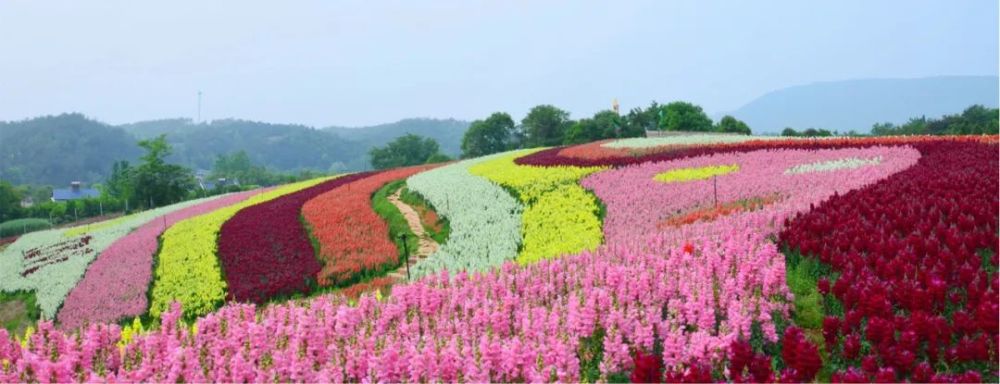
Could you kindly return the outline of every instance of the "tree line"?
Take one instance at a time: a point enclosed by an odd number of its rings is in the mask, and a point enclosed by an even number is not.
[[[972,105],[959,114],[946,115],[939,118],[928,118],[924,116],[911,118],[905,123],[898,125],[889,122],[877,123],[873,124],[870,135],[873,136],[914,135],[965,135],[998,134],[998,125],[1000,125],[1000,109],[994,108],[988,108],[981,105]],[[791,127],[787,127],[781,132],[781,136],[798,137],[858,136],[867,136],[852,130],[845,133],[819,128],[809,128],[799,131]]]
[[[590,117],[573,120],[568,112],[552,105],[540,105],[533,107],[521,121],[517,123],[507,112],[496,112],[483,119],[473,121],[463,136],[461,144],[462,158],[476,157],[515,149],[578,144],[607,139],[637,137],[645,136],[646,131],[672,131],[715,132],[751,135],[751,129],[746,123],[727,115],[714,124],[700,106],[682,101],[660,104],[654,101],[646,108],[634,108],[624,115],[611,110],[602,110]],[[439,153],[437,143],[432,140],[415,135],[408,135],[399,138],[384,147],[373,148],[369,153],[370,162],[375,169],[381,169],[451,160]]]
[[[95,186],[101,194],[97,197],[85,198],[66,201],[51,201],[52,188],[26,185],[15,186],[6,181],[0,181],[0,223],[23,218],[47,219],[51,225],[102,215],[150,209],[192,199],[286,183],[318,177],[320,173],[306,170],[295,174],[275,172],[252,162],[245,151],[217,155],[213,170],[203,178],[212,184],[211,188],[201,188],[192,169],[165,160],[173,151],[164,134],[154,138],[139,141],[138,146],[145,152],[134,165],[124,159],[113,163],[110,175],[104,182]],[[34,203],[27,207],[21,207],[21,200],[29,196]]]

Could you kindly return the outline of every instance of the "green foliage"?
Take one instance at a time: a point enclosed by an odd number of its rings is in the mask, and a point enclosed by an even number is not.
[[[713,127],[712,121],[704,112],[701,107],[687,102],[678,101],[672,102],[660,108],[658,129],[668,131],[686,131],[707,132],[712,131]]]
[[[384,147],[380,147],[372,148],[369,152],[371,165],[376,169],[384,169],[423,164],[426,163],[431,156],[439,153],[439,146],[437,142],[432,139],[411,134],[407,134],[389,143]]]
[[[640,137],[645,135],[645,131],[650,130],[650,131],[658,129],[661,111],[661,106],[653,101],[647,109],[638,108],[633,108],[626,116],[624,120],[624,125],[622,137]]]
[[[222,179],[242,185],[263,185],[268,186],[286,183],[298,178],[293,176],[269,171],[265,167],[257,165],[252,161],[246,151],[241,150],[230,154],[221,154],[217,156],[212,170],[211,179]]]
[[[8,333],[19,336],[23,335],[25,329],[29,326],[33,326],[40,318],[40,310],[37,304],[35,294],[31,292],[24,291],[4,292],[0,291],[0,319]]]
[[[834,135],[834,133],[828,130],[824,129],[809,128],[804,130],[800,132],[790,127],[786,127],[781,133],[781,136],[792,137],[829,137]]]
[[[786,260],[786,280],[790,290],[795,296],[793,321],[800,327],[806,329],[821,329],[824,315],[824,298],[817,288],[817,282],[821,277],[826,276],[830,273],[830,269],[815,258],[801,256],[797,251],[785,250]]]
[[[406,220],[396,206],[389,201],[387,197],[394,193],[399,189],[405,186],[405,180],[398,180],[387,184],[375,192],[372,196],[372,206],[375,212],[385,220],[388,225],[390,239],[395,243],[399,253],[399,259],[404,263],[408,261],[410,255],[417,251],[419,244],[419,240],[411,230]],[[404,247],[402,235],[406,235],[406,247]]]
[[[134,171],[128,161],[121,160],[113,163],[111,175],[107,180],[106,187],[102,192],[110,197],[125,200],[131,200],[134,194],[134,188],[133,181]]]
[[[752,133],[750,127],[745,122],[741,121],[730,115],[726,115],[719,121],[715,127],[715,131],[726,133],[737,133],[747,135],[751,135]]]
[[[578,359],[580,362],[580,381],[586,383],[593,383],[600,379],[600,365],[603,359],[603,344],[605,333],[604,328],[599,327],[589,336],[581,339],[579,345],[577,352]]]
[[[473,121],[463,136],[461,146],[463,158],[478,157],[513,149],[514,143],[514,137],[515,123],[509,114],[501,112],[495,112],[486,119]]]
[[[897,126],[891,123],[877,123],[873,125],[871,133],[876,136],[889,135],[962,135],[997,134],[1000,123],[1000,109],[994,108],[987,108],[981,105],[972,105],[959,114],[943,116],[939,119],[929,119],[923,116],[918,118],[911,118],[907,123]]]
[[[0,122],[0,179],[16,184],[65,185],[72,181],[97,182],[106,176],[106,172],[117,159],[133,159],[140,153],[133,138],[121,129],[89,119],[81,114],[63,114],[56,116],[48,116],[13,122]]]
[[[400,200],[415,209],[419,213],[423,210],[428,210],[436,212],[436,210],[432,204],[425,199],[418,193],[413,191],[408,188],[404,188],[401,193]],[[451,230],[449,221],[445,217],[438,215],[438,223],[441,229],[436,229],[431,227],[422,222],[425,231],[432,239],[439,244],[445,243],[450,235]]]
[[[195,187],[195,180],[190,170],[178,165],[165,163],[165,159],[171,152],[172,148],[166,140],[165,135],[161,135],[155,139],[143,140],[138,143],[147,153],[141,157],[142,162],[135,170],[131,179],[135,197],[139,203],[151,207],[163,206],[184,200],[188,195],[189,191]]]
[[[22,210],[20,205],[21,197],[20,193],[9,183],[5,181],[0,181],[0,222],[20,217],[22,214]]]
[[[523,146],[527,148],[533,147],[550,146],[555,146],[563,143],[565,132],[572,123],[569,119],[569,113],[551,105],[538,105],[530,110],[526,117],[521,121],[525,136]]]
[[[572,124],[566,132],[564,140],[564,144],[576,144],[585,143],[610,138],[616,138],[621,137],[623,124],[622,120],[618,114],[612,111],[606,110],[595,114],[593,118],[587,119],[582,119]]]
[[[439,152],[431,155],[425,162],[425,164],[432,164],[446,162],[453,160],[452,158]]]
[[[48,220],[35,218],[24,218],[11,220],[0,223],[0,237],[4,237],[14,235],[19,235],[40,230],[48,229],[52,227],[52,225]]]

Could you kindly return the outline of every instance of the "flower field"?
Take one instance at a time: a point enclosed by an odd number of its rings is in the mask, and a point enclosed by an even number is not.
[[[35,292],[43,318],[53,319],[67,295],[83,276],[88,265],[103,251],[115,241],[148,222],[168,216],[172,212],[219,197],[212,197],[205,199],[189,201],[142,212],[113,220],[113,224],[97,226],[80,232],[76,229],[56,229],[30,233],[19,238],[0,253],[0,291],[10,292],[22,290]],[[73,231],[76,235],[66,235],[66,231]]]
[[[511,151],[437,166],[418,166],[326,178],[194,203],[142,221],[121,219],[84,229],[43,231],[24,236],[0,255],[1,274],[21,282],[2,288],[47,294],[36,276],[77,259],[81,276],[56,317],[21,336],[0,331],[0,381],[313,382],[710,382],[996,382],[1000,339],[997,235],[1000,228],[1000,150],[997,136],[828,138],[824,139],[698,136],[605,141],[570,147]],[[398,252],[383,218],[373,211],[372,198],[386,184],[405,180],[406,188],[434,209],[425,214],[447,219],[451,232],[431,255],[413,265],[411,282],[385,275],[399,265]],[[144,314],[160,321],[138,320],[124,328],[111,322]]]
[[[997,147],[983,144],[937,143],[918,146],[923,155],[919,163],[877,186],[837,196],[815,210],[795,216],[781,234],[783,243],[830,266],[830,271],[818,280],[818,290],[832,303],[824,308],[823,334],[832,365],[839,371],[834,380],[907,379],[920,382],[951,380],[946,374],[938,376],[938,367],[947,366],[954,372],[996,369],[998,338],[997,244],[998,240]]]
[[[603,169],[599,167],[543,167],[521,166],[514,163],[514,159],[529,153],[521,151],[478,164],[469,169],[472,174],[484,177],[510,189],[521,201],[525,207],[522,226],[523,248],[517,259],[522,264],[596,248],[602,241],[599,216],[600,210],[596,199],[578,185],[578,179]]]
[[[225,301],[227,284],[223,278],[217,254],[218,250],[217,238],[222,225],[241,210],[315,185],[327,179],[315,179],[287,185],[256,195],[239,203],[181,221],[170,227],[161,236],[161,248],[156,258],[149,313],[156,317],[168,308],[172,301],[182,301],[189,315],[198,315],[205,314],[215,309]]]
[[[218,255],[227,284],[229,297],[238,301],[262,302],[274,296],[308,292],[308,281],[313,280],[323,266],[317,259],[308,235],[300,220],[304,205],[311,200],[339,187],[367,179],[368,174],[352,174],[329,180],[242,209],[224,223],[220,229],[218,241]]]
[[[374,211],[371,204],[371,195],[385,184],[431,168],[430,166],[417,166],[386,171],[372,174],[340,185],[308,201],[302,208],[302,215],[319,245],[319,257],[323,263],[321,269],[312,273],[317,278],[320,285],[342,285],[347,282],[357,279],[362,272],[376,272],[399,263],[399,252],[389,236],[388,226]]]
[[[153,258],[158,246],[157,240],[167,227],[181,220],[206,213],[245,200],[259,191],[248,191],[224,196],[182,209],[164,217],[163,220],[149,222],[116,241],[103,251],[89,267],[82,280],[71,290],[57,316],[57,320],[63,328],[74,329],[86,323],[114,321],[126,317],[134,317],[142,315],[148,307],[147,292],[152,278]]]
[[[407,179],[408,188],[422,196],[436,208],[439,214],[448,218],[452,229],[447,242],[441,245],[433,255],[415,265],[412,274],[417,277],[434,274],[442,270],[457,271],[486,271],[516,257],[521,243],[521,228],[523,205],[500,186],[470,173],[468,168],[505,156],[501,154],[466,160],[414,175]]]

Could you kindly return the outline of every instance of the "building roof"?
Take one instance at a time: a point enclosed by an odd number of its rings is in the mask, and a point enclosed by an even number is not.
[[[82,188],[75,189],[71,188],[65,188],[61,189],[53,189],[52,199],[55,201],[60,201],[73,200],[85,198],[95,198],[100,196],[100,192],[96,189]]]

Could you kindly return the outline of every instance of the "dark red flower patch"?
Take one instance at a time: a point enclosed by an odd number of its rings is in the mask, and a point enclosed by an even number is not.
[[[836,196],[788,222],[780,237],[782,242],[831,266],[835,274],[819,280],[818,291],[832,295],[842,307],[843,315],[830,307],[822,328],[827,350],[839,371],[833,381],[876,380],[952,381],[981,380],[981,374],[994,375],[997,370],[998,322],[997,248],[998,212],[998,148],[996,144],[944,141],[914,144],[923,156],[916,165],[869,187]]]
[[[229,298],[241,301],[262,302],[273,296],[309,291],[308,281],[322,268],[304,227],[300,221],[301,207],[310,199],[332,189],[369,176],[374,173],[368,172],[344,176],[262,203],[245,208],[224,223],[220,231],[218,242],[218,254],[228,286]]]

